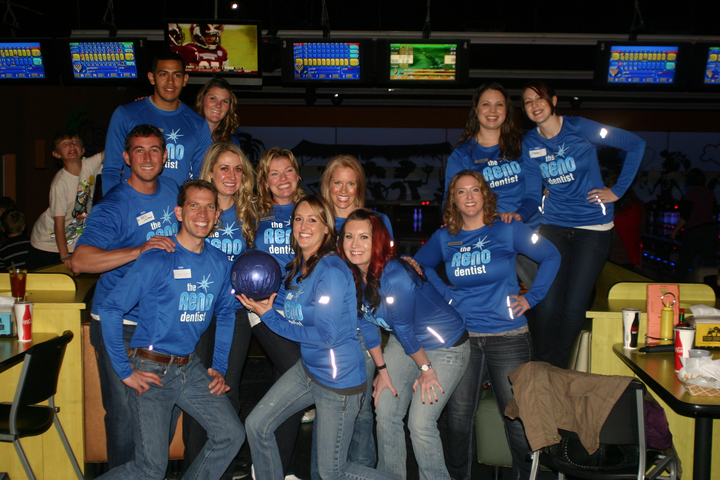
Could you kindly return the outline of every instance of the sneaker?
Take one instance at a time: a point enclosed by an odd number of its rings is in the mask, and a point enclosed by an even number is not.
[[[285,480],[301,480],[300,478],[293,474],[292,474],[285,476]],[[314,414],[314,409],[313,412]]]
[[[307,410],[304,414],[302,418],[302,422],[303,424],[308,423],[312,423],[314,420],[316,415],[316,411],[313,407],[313,409]]]

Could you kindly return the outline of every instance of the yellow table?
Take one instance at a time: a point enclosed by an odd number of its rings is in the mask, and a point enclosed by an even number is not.
[[[634,376],[634,372],[613,353],[613,345],[623,342],[622,323],[622,308],[635,308],[641,310],[640,319],[639,339],[642,344],[647,330],[646,299],[646,282],[620,282],[611,287],[607,295],[607,301],[597,300],[592,310],[586,313],[587,317],[593,319],[591,350],[591,372],[597,374]],[[695,428],[694,419],[678,414],[660,398],[658,402],[665,410],[678,454],[682,462],[683,478],[693,478],[693,443]],[[680,306],[687,309],[692,305],[703,304],[714,306],[716,302],[714,291],[709,286],[702,284],[679,284]],[[714,420],[712,471],[720,472],[720,420]]]
[[[47,333],[57,335],[66,330],[72,331],[75,337],[68,345],[59,379],[56,404],[60,409],[59,417],[81,468],[84,466],[83,389],[83,378],[81,348],[81,310],[86,307],[82,300],[88,288],[78,289],[74,278],[68,274],[58,273],[29,273],[27,277],[27,301],[34,303],[33,334]],[[57,432],[49,431],[39,437],[23,438],[23,445],[37,478],[51,480],[77,479]],[[11,443],[1,443],[0,448],[1,470],[6,471],[13,480],[27,479],[26,475]],[[2,387],[0,391],[0,401],[12,402],[22,366],[21,363],[2,373]],[[10,291],[9,276],[0,274],[0,295]]]

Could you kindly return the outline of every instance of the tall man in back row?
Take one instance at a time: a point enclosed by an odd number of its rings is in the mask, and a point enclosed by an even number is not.
[[[173,409],[176,405],[199,422],[207,432],[208,441],[183,478],[218,480],[239,450],[245,438],[244,430],[225,392],[229,390],[224,380],[235,320],[234,298],[230,284],[230,265],[224,252],[206,245],[205,239],[211,233],[219,218],[217,191],[213,185],[203,180],[189,180],[181,187],[174,212],[182,227],[174,239],[176,246],[172,252],[155,249],[145,252],[110,294],[100,309],[104,325],[103,334],[115,371],[128,388],[128,400],[132,414],[135,437],[135,459],[99,477],[106,480],[124,479],[163,479],[167,467],[169,440]],[[215,346],[212,367],[207,370],[193,353],[199,339],[210,323],[213,313],[217,316]],[[127,350],[123,343],[122,321],[124,312],[138,304],[138,325]]]
[[[105,151],[105,160],[102,177],[102,191],[104,196],[115,185],[128,178],[130,174],[127,168],[123,171],[122,152],[126,135],[138,124],[149,124],[158,127],[162,132],[166,141],[167,156],[162,175],[172,178],[179,186],[187,179],[198,178],[204,156],[212,142],[210,129],[206,120],[178,99],[188,80],[183,59],[176,52],[166,51],[154,57],[148,79],[154,87],[154,93],[146,98],[118,107],[113,114],[108,130]]]

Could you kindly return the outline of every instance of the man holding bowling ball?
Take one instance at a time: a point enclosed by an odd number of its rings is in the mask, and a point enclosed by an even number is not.
[[[103,336],[114,368],[124,384],[132,389],[128,394],[135,434],[136,452],[135,459],[99,477],[107,480],[133,478],[163,479],[168,462],[168,435],[175,404],[197,420],[207,432],[208,441],[186,473],[186,478],[219,479],[240,448],[245,439],[244,430],[225,392],[229,389],[224,379],[235,319],[235,311],[229,272],[231,266],[224,252],[206,245],[205,240],[217,222],[219,216],[217,191],[213,185],[203,180],[189,180],[181,187],[174,212],[182,227],[174,238],[175,248],[173,252],[156,249],[145,252],[113,290],[99,310],[104,323]],[[214,312],[217,318],[215,345],[212,367],[206,369],[193,353],[200,337],[209,324]],[[130,351],[125,350],[122,339],[122,314],[137,304],[139,312],[137,328],[130,343]]]

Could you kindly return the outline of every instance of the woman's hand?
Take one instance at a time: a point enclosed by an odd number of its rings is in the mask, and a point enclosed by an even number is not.
[[[524,295],[510,295],[509,298],[516,300],[514,303],[509,304],[509,306],[512,310],[515,317],[519,317],[523,315],[526,311],[530,309],[529,304]]]
[[[499,216],[501,220],[505,223],[510,223],[513,221],[518,221],[522,222],[522,216],[516,213],[512,212],[506,212],[504,213],[500,213]]]
[[[444,390],[438,381],[435,371],[432,368],[425,372],[422,372],[418,378],[415,381],[413,385],[413,391],[416,392],[419,384],[421,391],[421,400],[424,405],[426,396],[431,406],[433,402],[438,402],[438,390],[444,394]]]
[[[591,203],[598,204],[607,203],[611,203],[615,202],[620,199],[612,191],[609,187],[605,187],[602,189],[594,189],[588,192],[587,200]]]
[[[377,406],[377,403],[381,394],[384,389],[389,389],[394,396],[397,397],[397,393],[393,385],[389,375],[386,369],[384,370],[380,370],[378,374],[373,382],[373,393],[374,405]]]
[[[418,263],[416,260],[411,257],[407,256],[402,256],[401,259],[402,260],[415,270],[418,274],[419,275],[424,275],[424,272],[422,268]]]
[[[246,309],[256,314],[260,317],[265,313],[272,310],[274,301],[277,295],[278,294],[273,293],[268,299],[260,301],[256,301],[247,297],[245,294],[235,295],[238,299]]]

